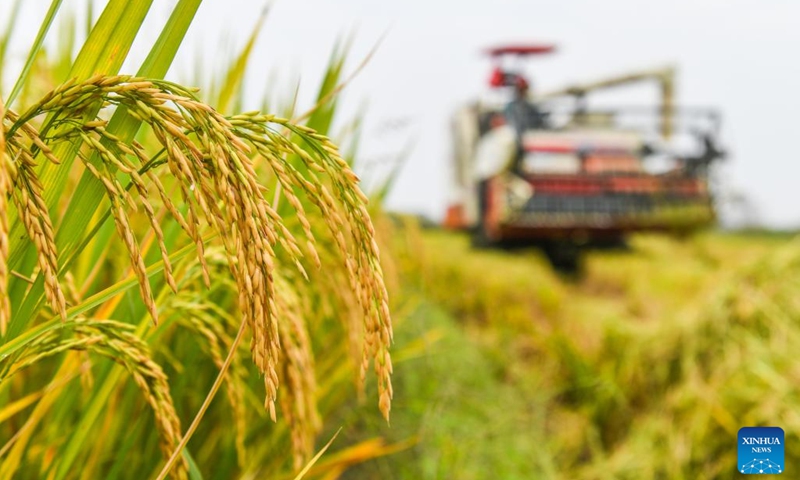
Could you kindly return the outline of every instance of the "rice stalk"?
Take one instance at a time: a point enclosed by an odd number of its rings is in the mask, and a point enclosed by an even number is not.
[[[7,260],[9,253],[9,230],[8,219],[6,213],[8,208],[7,201],[8,195],[12,188],[11,174],[9,170],[13,165],[10,161],[6,149],[5,133],[3,128],[0,128],[0,212],[4,212],[0,215],[0,335],[5,336],[10,318],[11,310],[8,288],[9,273],[8,271]],[[0,118],[4,118],[5,109],[1,99],[0,102]]]

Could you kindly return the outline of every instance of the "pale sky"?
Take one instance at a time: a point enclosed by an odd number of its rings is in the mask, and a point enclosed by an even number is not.
[[[412,139],[415,144],[388,203],[391,208],[442,217],[448,195],[449,117],[455,108],[484,91],[489,64],[479,53],[483,47],[509,42],[542,41],[558,44],[559,53],[530,62],[537,91],[618,73],[671,63],[678,66],[678,103],[718,107],[724,115],[723,140],[731,154],[719,176],[723,189],[743,191],[755,202],[764,223],[778,228],[800,227],[800,155],[795,145],[800,141],[800,2],[789,0],[687,0],[655,1],[632,0],[470,1],[414,0],[389,2],[374,0],[279,0],[274,2],[248,71],[247,109],[260,107],[265,90],[290,96],[294,82],[301,79],[301,106],[308,107],[336,39],[353,33],[354,39],[348,66],[352,71],[383,34],[387,34],[376,55],[343,94],[343,122],[367,105],[361,152],[362,161],[389,160]],[[188,81],[197,50],[203,52],[206,69],[243,44],[265,2],[252,0],[205,0],[170,78]],[[606,96],[623,104],[643,104],[657,100],[655,87],[641,86]],[[154,38],[175,0],[155,0],[144,32]],[[21,22],[34,32],[50,1],[27,1]],[[147,38],[142,38],[127,68],[134,72],[146,52]],[[80,0],[65,0],[63,8],[75,8]]]

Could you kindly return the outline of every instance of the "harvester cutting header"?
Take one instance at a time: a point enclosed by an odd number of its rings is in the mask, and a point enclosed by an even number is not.
[[[715,215],[708,183],[709,166],[724,155],[718,145],[719,115],[712,109],[677,107],[674,102],[674,69],[670,67],[631,73],[537,95],[531,94],[530,81],[521,68],[528,57],[554,52],[553,45],[510,45],[487,50],[494,65],[488,80],[494,99],[474,102],[457,111],[453,121],[455,196],[447,211],[445,226],[473,230],[476,244],[493,245],[522,242],[541,245],[558,266],[573,267],[583,246],[620,242],[628,232],[654,230],[684,234],[714,223]],[[660,87],[660,106],[589,109],[587,96],[594,91],[642,82],[654,82]]]

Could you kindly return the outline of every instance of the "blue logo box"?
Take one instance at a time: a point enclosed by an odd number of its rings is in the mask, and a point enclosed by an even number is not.
[[[781,474],[784,470],[784,432],[782,428],[776,427],[742,427],[738,433],[738,463],[737,468],[740,473],[747,474]]]

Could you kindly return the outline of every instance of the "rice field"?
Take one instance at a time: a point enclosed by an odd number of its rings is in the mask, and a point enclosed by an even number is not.
[[[800,468],[800,453],[797,449],[797,365],[793,352],[800,333],[800,306],[796,299],[800,243],[786,235],[705,233],[682,241],[659,236],[634,236],[627,251],[591,253],[584,278],[570,279],[554,274],[539,251],[473,251],[466,236],[438,231],[418,231],[411,249],[401,248],[407,261],[403,289],[406,310],[398,310],[393,428],[387,430],[375,422],[353,421],[352,438],[381,431],[393,439],[413,438],[414,445],[401,453],[364,464],[350,478],[631,478],[732,478],[736,477],[736,433],[741,426],[776,425],[786,429],[786,472]]]
[[[284,103],[242,113],[242,82],[265,12],[240,51],[207,77],[180,84],[166,77],[201,0],[179,0],[136,72],[119,71],[153,2],[110,0],[80,24],[52,1],[14,82],[0,96],[0,479],[60,479],[451,478],[466,479],[733,478],[735,433],[743,425],[781,425],[787,432],[787,472],[799,468],[795,346],[798,341],[800,243],[786,235],[705,233],[682,241],[658,236],[634,236],[627,251],[592,253],[583,278],[560,278],[537,250],[474,251],[464,235],[421,229],[413,220],[384,213],[380,206],[393,178],[367,195],[354,171],[360,118],[337,118],[338,96],[361,66],[351,67],[345,42],[334,49],[311,106],[298,106],[290,91]],[[17,1],[0,38],[0,68],[7,49],[22,2]],[[65,41],[48,51],[44,40],[52,29]]]

